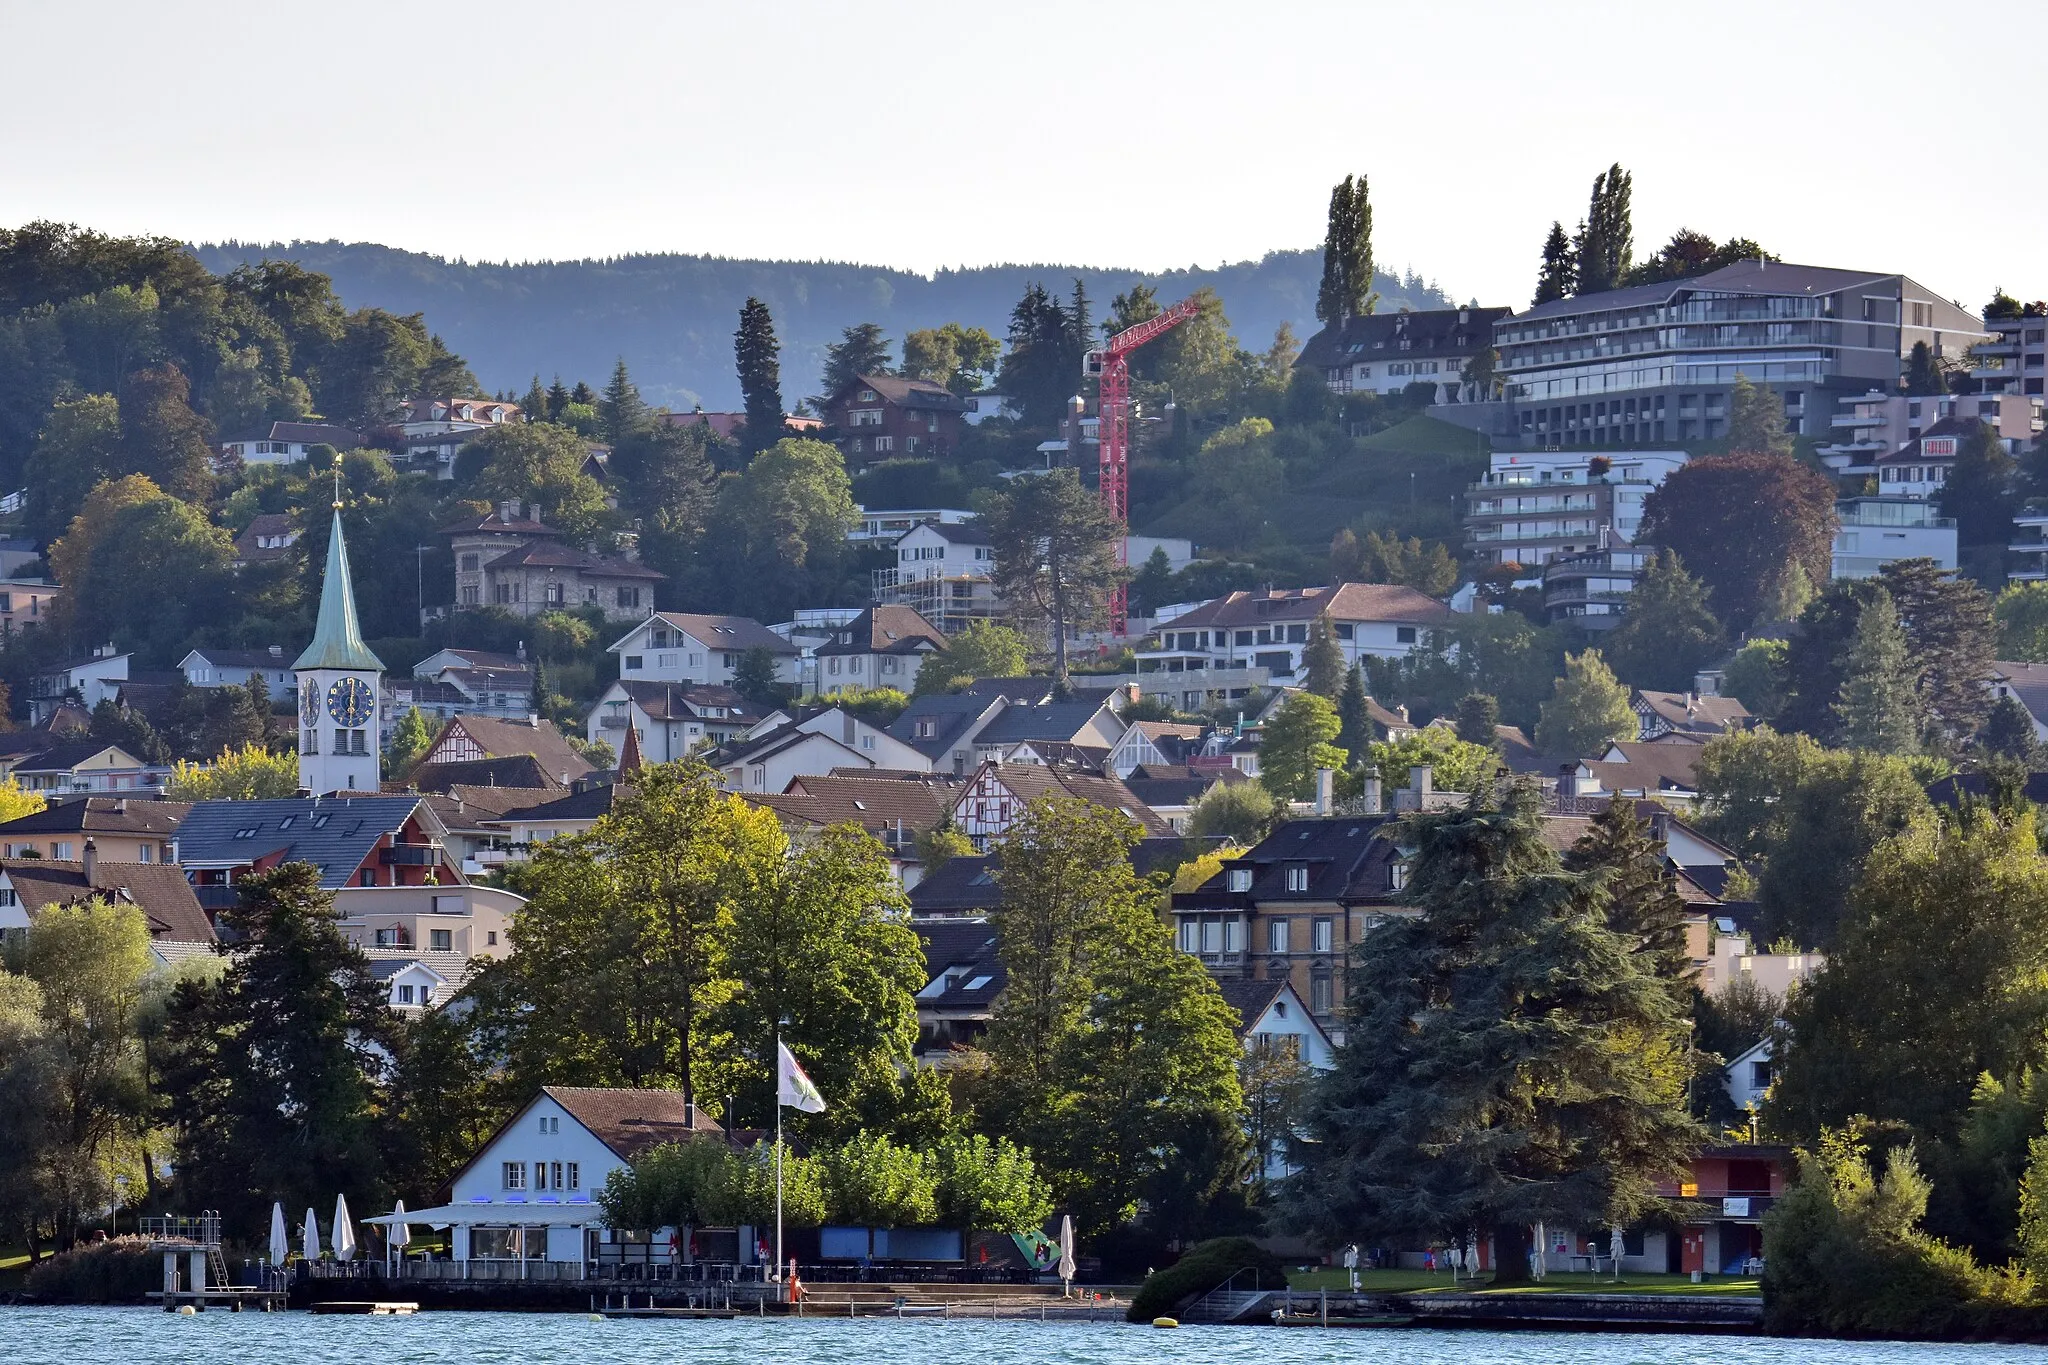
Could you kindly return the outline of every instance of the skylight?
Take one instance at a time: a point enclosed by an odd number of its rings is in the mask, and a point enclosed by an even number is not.
[[[976,991],[987,987],[993,979],[991,975],[980,975],[974,977],[967,982],[963,989],[970,991]]]

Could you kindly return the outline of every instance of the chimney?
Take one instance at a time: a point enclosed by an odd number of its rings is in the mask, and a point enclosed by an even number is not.
[[[1661,846],[1668,844],[1670,830],[1671,816],[1668,810],[1660,808],[1651,817],[1649,822],[1651,837]]]
[[[1417,809],[1422,809],[1425,801],[1432,793],[1433,769],[1432,765],[1415,765],[1409,769],[1410,787],[1417,799]]]
[[[1575,795],[1575,781],[1576,765],[1572,763],[1559,764],[1556,788],[1556,794],[1561,797],[1569,797]]]
[[[1363,780],[1363,805],[1366,814],[1383,814],[1383,801],[1381,780],[1376,770],[1368,770]]]
[[[684,1106],[684,1126],[686,1131],[693,1131],[696,1126],[696,1105],[691,1102],[686,1102]]]
[[[127,813],[128,801],[126,797],[120,797],[115,799],[112,808],[113,813],[119,815],[124,815]]]
[[[1335,774],[1333,768],[1321,767],[1316,770],[1316,780],[1315,813],[1320,816],[1330,816],[1333,808],[1334,778]]]
[[[521,504],[516,500],[506,500],[498,503],[498,512],[500,520],[506,522],[511,522],[519,519]]]
[[[84,841],[82,856],[83,874],[88,887],[93,885],[97,868],[98,859],[96,844],[93,838],[89,836]]]

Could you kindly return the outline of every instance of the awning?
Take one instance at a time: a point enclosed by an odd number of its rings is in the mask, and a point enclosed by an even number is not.
[[[390,1225],[402,1222],[409,1225],[492,1225],[557,1226],[604,1225],[603,1209],[594,1202],[570,1203],[513,1203],[494,1201],[486,1203],[473,1202],[394,1212],[362,1219],[364,1223]]]

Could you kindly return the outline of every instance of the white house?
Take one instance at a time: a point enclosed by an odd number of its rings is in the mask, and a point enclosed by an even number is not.
[[[70,661],[47,668],[32,679],[29,703],[31,726],[40,726],[48,720],[51,713],[74,691],[80,703],[88,712],[101,701],[113,698],[122,683],[128,680],[131,655],[118,652],[110,643],[94,649],[89,657]]]
[[[720,770],[727,790],[752,794],[783,793],[794,778],[826,776],[840,769],[855,770],[882,769],[924,773],[932,770],[932,761],[919,749],[837,706],[798,711],[794,716],[777,711],[753,727],[745,737],[721,748],[710,760]]]
[[[1773,1047],[1771,1037],[1766,1037],[1733,1058],[1724,1069],[1723,1084],[1737,1108],[1748,1111],[1760,1108],[1767,1095],[1773,1079]]]
[[[662,612],[653,614],[607,648],[619,656],[621,680],[730,685],[744,653],[751,648],[767,649],[774,657],[777,681],[796,683],[799,647],[749,617]]]
[[[1334,1044],[1287,978],[1262,980],[1219,980],[1220,993],[1238,1015],[1238,1035],[1245,1052],[1251,1056],[1295,1059],[1312,1072],[1326,1071],[1334,1067]],[[1267,1178],[1280,1179],[1292,1174],[1295,1168],[1287,1161],[1284,1140],[1274,1140],[1263,1155]]]
[[[724,1141],[724,1129],[673,1091],[548,1086],[497,1131],[450,1182],[447,1205],[374,1216],[362,1220],[374,1224],[446,1225],[452,1230],[451,1258],[463,1274],[482,1278],[581,1279],[588,1263],[604,1260],[612,1236],[594,1196],[611,1174],[654,1145],[688,1139]],[[740,1236],[737,1249],[751,1261],[752,1238]],[[653,1252],[655,1260],[668,1260],[665,1237]]]
[[[897,541],[907,532],[923,524],[956,525],[973,520],[975,513],[970,510],[943,508],[907,509],[869,509],[859,508],[860,522],[846,534],[849,542]]]
[[[2048,664],[2017,661],[1998,661],[1993,664],[1993,672],[1989,685],[1994,700],[2008,698],[2018,701],[2027,711],[2033,723],[2035,739],[2048,742]]]
[[[1233,592],[1176,617],[1135,652],[1141,687],[1146,674],[1181,674],[1174,682],[1199,690],[1207,678],[1226,678],[1244,669],[1263,669],[1274,683],[1292,679],[1300,672],[1311,624],[1326,614],[1347,667],[1369,657],[1401,658],[1427,647],[1433,632],[1448,623],[1452,613],[1440,602],[1414,589],[1392,584],[1346,583],[1330,587]]]
[[[877,603],[910,608],[943,631],[956,632],[970,620],[992,618],[997,606],[993,583],[995,560],[992,541],[978,523],[920,523],[896,541],[894,566],[873,572],[873,595]]]
[[[246,686],[251,675],[261,676],[272,698],[289,697],[296,686],[290,662],[281,646],[271,646],[266,650],[195,649],[180,660],[179,668],[193,687]]]
[[[1849,579],[1875,577],[1885,565],[1898,560],[1923,557],[1932,559],[1939,568],[1954,569],[1958,562],[1958,533],[1955,520],[1939,515],[1939,504],[1920,496],[1896,495],[1840,499],[1836,504],[1838,527],[1832,544],[1831,579]]]
[[[917,611],[902,605],[877,605],[862,612],[815,650],[815,691],[821,696],[851,689],[893,688],[911,692],[925,659],[945,648],[945,636]]]
[[[762,708],[724,686],[623,680],[615,682],[603,693],[586,718],[587,739],[592,743],[603,740],[617,753],[622,752],[624,731],[629,724],[638,732],[643,753],[648,762],[666,762],[743,738],[767,717]]]
[[[353,429],[330,424],[283,421],[274,421],[263,434],[225,442],[221,444],[221,455],[241,460],[245,464],[284,464],[307,459],[313,447],[324,445],[338,452],[354,450],[363,443],[360,434]]]

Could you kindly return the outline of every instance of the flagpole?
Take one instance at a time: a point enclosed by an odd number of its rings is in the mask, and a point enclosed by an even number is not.
[[[776,1182],[775,1203],[775,1257],[774,1274],[777,1281],[781,1279],[783,1268],[783,1182],[781,1068],[780,1026],[778,1021],[776,1033],[774,1101],[775,1105],[776,1132],[775,1173]]]

